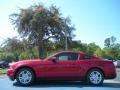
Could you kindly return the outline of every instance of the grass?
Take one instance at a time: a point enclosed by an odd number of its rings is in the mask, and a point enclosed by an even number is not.
[[[0,68],[0,75],[6,74],[6,69],[4,69]]]

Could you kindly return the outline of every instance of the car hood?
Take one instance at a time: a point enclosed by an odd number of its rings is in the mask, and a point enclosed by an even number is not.
[[[22,65],[26,64],[24,65],[33,65],[40,64],[40,63],[45,61],[43,60],[37,59],[35,60],[24,60],[16,62],[13,62],[9,64],[11,65],[22,64]]]

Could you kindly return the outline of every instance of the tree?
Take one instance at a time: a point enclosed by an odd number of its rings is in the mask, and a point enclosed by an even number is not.
[[[71,47],[70,48],[75,51],[79,51],[87,53],[87,51],[88,45],[86,43],[82,43],[79,39],[79,41],[72,41]]]
[[[15,37],[11,38],[8,38],[4,43],[4,44],[3,48],[6,53],[13,53],[14,55],[15,57],[16,55],[16,60],[20,59],[18,57],[21,52],[24,51],[25,47],[24,49],[24,45],[23,42],[22,42],[18,39]]]
[[[109,37],[111,38],[106,38],[104,42],[104,45],[109,48],[109,47],[113,47],[115,44],[116,38],[113,36]]]
[[[104,42],[104,46],[105,46],[109,48],[110,46],[110,38],[106,38]]]
[[[94,52],[99,48],[101,48],[99,46],[94,43],[89,43],[87,49],[87,53],[93,55],[94,55]]]
[[[118,43],[116,43],[116,37],[112,36],[109,38],[105,39],[105,41],[104,42],[106,47],[104,48],[103,49],[104,53],[105,52],[104,56],[105,58],[109,58],[114,60],[119,59],[119,58],[120,44]]]
[[[18,50],[23,50],[24,48],[23,44],[20,40],[15,37],[11,38],[8,38],[4,43],[4,49],[9,52],[14,52]]]
[[[72,31],[76,29],[74,27],[71,23],[70,17],[69,19],[68,17],[66,18],[62,17],[62,15],[59,11],[59,7],[58,9],[55,5],[54,7],[53,5],[47,8],[40,4],[32,6],[28,7],[30,8],[24,9],[20,9],[20,13],[15,13],[10,16],[12,23],[15,27],[18,32],[21,36],[22,38],[26,38],[33,44],[37,45],[39,52],[39,56],[40,58],[44,58],[46,48],[44,47],[46,42],[52,39],[53,41],[60,42],[64,43],[63,42],[65,39],[65,35],[67,35],[68,41],[71,41],[74,35],[73,35]]]
[[[30,60],[28,59],[34,59],[38,58],[38,54],[37,56],[38,52],[37,54],[35,50],[34,52],[32,51],[33,52],[25,51],[23,52],[19,55],[19,60],[28,60],[26,59]]]
[[[16,58],[13,53],[9,53],[4,52],[0,53],[0,60],[4,60],[8,62],[10,62],[16,60]]]
[[[98,57],[102,57],[103,56],[103,52],[102,52],[101,48],[97,48],[97,50],[93,53]]]
[[[104,57],[104,58],[109,59],[115,59],[113,58],[112,49],[110,48],[105,47],[104,49],[103,47]]]

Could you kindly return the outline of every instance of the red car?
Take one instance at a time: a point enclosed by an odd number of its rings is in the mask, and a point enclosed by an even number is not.
[[[15,80],[15,78],[17,82],[22,85],[30,85],[34,81],[38,79],[43,80],[68,80],[81,81],[81,80],[86,82],[89,84],[95,85],[99,85],[103,83],[104,79],[112,79],[116,77],[116,70],[114,65],[112,61],[107,60],[103,60],[97,57],[88,55],[88,54],[83,53],[79,52],[67,51],[63,51],[65,52],[60,52],[51,56],[44,60],[27,60],[21,61],[14,63],[10,64],[10,65],[7,71],[7,74],[11,80]]]

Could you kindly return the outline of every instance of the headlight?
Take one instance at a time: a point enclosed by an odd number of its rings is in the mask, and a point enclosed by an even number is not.
[[[13,67],[14,63],[9,63],[9,68],[12,69],[13,69]]]

